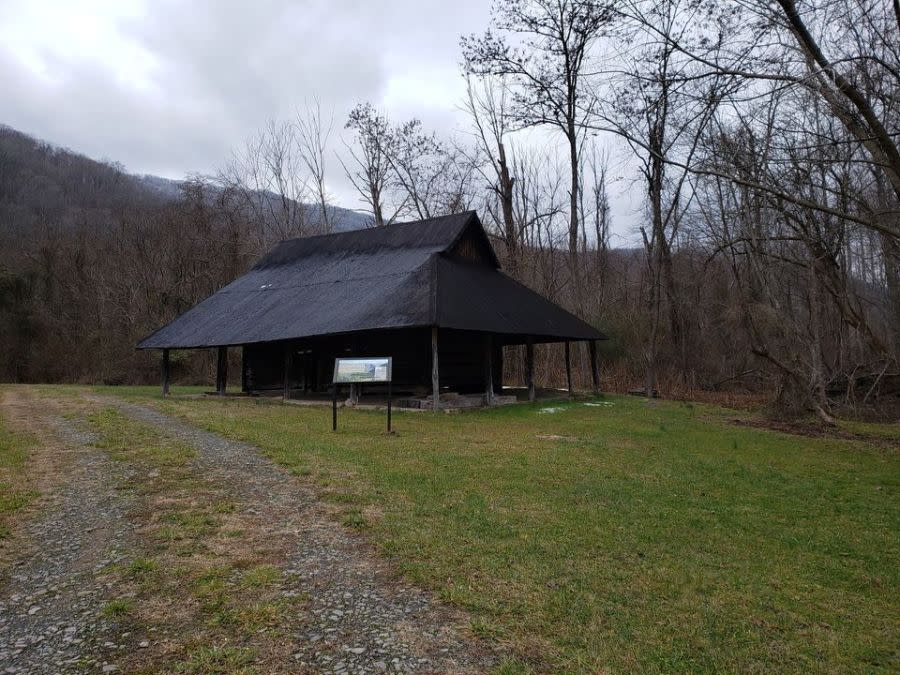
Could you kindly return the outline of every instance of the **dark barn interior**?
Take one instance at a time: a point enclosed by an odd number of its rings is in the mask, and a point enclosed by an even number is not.
[[[393,357],[393,392],[399,395],[425,395],[430,392],[432,368],[431,359],[431,331],[427,327],[374,331],[308,338],[289,342],[288,385],[293,396],[328,393],[331,387],[335,358],[349,356],[380,356],[389,355]],[[448,329],[440,332],[438,363],[441,388],[463,394],[482,393],[485,389],[485,371],[488,359],[485,354],[485,335],[474,332]],[[242,391],[250,392],[282,391],[284,384],[283,345],[276,343],[243,346]],[[502,343],[492,344],[492,373],[494,389],[498,392],[502,386]],[[374,393],[386,389],[383,384],[367,384],[364,391]]]
[[[590,341],[595,390],[598,385],[595,340],[606,339],[597,329],[503,274],[489,240],[475,212],[370,229],[284,241],[262,258],[250,271],[143,340],[137,347],[163,351],[163,389],[168,391],[170,349],[218,348],[217,392],[225,394],[228,347],[242,347],[242,391],[248,394],[280,393],[286,398],[321,397],[331,391],[335,357],[389,356],[393,357],[393,390],[396,395],[428,401],[439,408],[441,395],[475,395],[490,406],[503,387],[502,347],[525,344],[529,398],[534,399],[533,344],[545,342]],[[372,384],[355,390],[352,397],[380,395],[385,386]]]

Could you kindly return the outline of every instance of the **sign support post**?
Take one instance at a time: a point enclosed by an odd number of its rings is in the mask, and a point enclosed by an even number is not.
[[[332,399],[332,430],[337,431],[337,408],[338,388],[341,383],[351,384],[351,390],[358,387],[363,383],[386,383],[388,396],[387,411],[387,432],[392,433],[392,357],[366,357],[344,358],[335,358]]]
[[[333,410],[332,421],[333,431],[337,431],[337,396],[338,386],[337,382],[333,382]]]
[[[390,379],[387,384],[388,392],[387,415],[387,431],[389,434],[392,432],[391,425],[392,403],[392,385]]]

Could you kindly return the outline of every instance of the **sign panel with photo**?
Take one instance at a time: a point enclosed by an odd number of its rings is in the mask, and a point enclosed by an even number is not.
[[[391,378],[392,361],[391,357],[357,357],[353,358],[337,358],[335,362],[334,383],[344,383],[389,382]]]

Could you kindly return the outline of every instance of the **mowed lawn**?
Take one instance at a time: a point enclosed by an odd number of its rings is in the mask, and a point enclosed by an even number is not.
[[[340,431],[330,432],[330,410],[247,400],[169,399],[132,390],[130,396],[156,400],[164,409],[211,430],[255,444],[295,474],[322,486],[346,525],[360,528],[405,574],[471,613],[473,629],[513,655],[503,670],[576,672],[719,671],[865,672],[900,669],[900,437],[897,426],[883,428],[879,444],[794,436],[728,423],[729,413],[713,407],[612,396],[594,401],[512,407],[464,414],[402,413],[395,415],[395,437],[384,434],[384,412],[340,411]]]

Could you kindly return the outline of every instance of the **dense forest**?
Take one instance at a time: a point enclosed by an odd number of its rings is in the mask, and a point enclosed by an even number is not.
[[[826,423],[834,413],[897,406],[900,371],[900,4],[886,0],[762,1],[674,0],[670,1],[500,0],[484,33],[461,37],[460,55],[470,129],[454,137],[439,137],[417,120],[393,120],[363,101],[342,121],[313,104],[301,105],[293,119],[269,121],[214,174],[175,183],[127,174],[120,166],[93,161],[6,128],[0,130],[0,378],[10,381],[148,382],[157,379],[156,356],[134,351],[137,340],[244,271],[269,246],[280,239],[475,209],[492,235],[505,271],[595,324],[611,337],[603,349],[603,386],[688,397],[705,395],[762,397],[782,412],[815,412]],[[611,246],[610,147],[626,147],[644,205],[633,249]],[[334,152],[365,206],[365,216],[333,205],[326,168]],[[209,381],[209,355],[180,353],[176,365],[183,381]],[[551,346],[538,353],[537,381],[561,385],[561,359]],[[575,350],[576,376],[587,385],[586,355]],[[510,349],[507,371],[515,380],[520,356]]]

